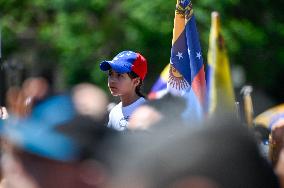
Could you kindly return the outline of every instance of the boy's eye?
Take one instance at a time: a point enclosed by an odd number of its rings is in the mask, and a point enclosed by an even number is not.
[[[118,77],[123,77],[123,75],[122,74],[118,74]]]

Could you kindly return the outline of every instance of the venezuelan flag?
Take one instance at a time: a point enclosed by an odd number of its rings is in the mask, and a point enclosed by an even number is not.
[[[153,86],[150,93],[148,95],[148,99],[158,99],[165,95],[168,92],[167,87],[167,83],[169,74],[169,70],[170,66],[169,63],[164,69],[160,75],[160,76]]]
[[[230,71],[229,63],[223,37],[220,32],[220,18],[218,12],[212,12],[212,21],[209,40],[208,61],[208,92],[208,110],[209,116],[217,112],[230,112],[235,113],[235,100]]]
[[[176,8],[175,13],[173,34],[171,54],[170,63],[166,68],[168,77],[166,81],[161,76],[154,86],[151,93],[155,93],[158,86],[176,95],[183,96],[187,99],[187,105],[188,107],[184,115],[184,116],[188,117],[189,114],[195,118],[198,116],[202,118],[204,109],[206,96],[206,85],[203,61],[198,32],[197,31],[195,18],[193,12],[192,5],[191,1],[187,0],[177,0]]]

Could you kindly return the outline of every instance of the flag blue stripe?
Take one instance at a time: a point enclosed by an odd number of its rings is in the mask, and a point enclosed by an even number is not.
[[[188,54],[186,36],[185,29],[174,43],[172,47],[171,54],[171,62],[175,69],[177,69],[181,75],[185,78],[188,83],[191,83],[191,71],[189,62],[190,62]],[[178,54],[182,55],[179,58]]]
[[[171,54],[171,62],[172,64],[180,73],[187,81],[190,85],[193,79],[199,72],[203,65],[203,61],[200,44],[199,41],[199,36],[196,27],[195,18],[193,15],[192,17],[187,23],[185,27],[185,29],[174,43],[172,47]]]
[[[203,61],[200,44],[199,39],[199,35],[197,31],[195,18],[194,14],[191,19],[188,22],[186,26],[186,32],[187,44],[190,51],[191,51],[190,55],[191,73],[193,79],[199,72],[203,65]],[[200,58],[197,57],[197,53],[200,53]]]

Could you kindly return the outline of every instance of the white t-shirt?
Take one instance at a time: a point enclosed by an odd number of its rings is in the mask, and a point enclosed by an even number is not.
[[[128,126],[128,121],[130,117],[130,116],[135,109],[141,105],[146,101],[143,97],[138,98],[136,101],[129,105],[124,107],[122,107],[122,103],[121,102],[114,107],[113,108],[110,112],[109,117],[108,127],[114,128],[115,129],[119,131],[121,131],[125,130]]]

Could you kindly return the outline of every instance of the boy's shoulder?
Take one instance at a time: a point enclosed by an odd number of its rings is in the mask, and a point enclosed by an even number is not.
[[[114,113],[119,110],[121,110],[122,106],[122,103],[120,102],[114,106],[110,111],[110,114]]]
[[[133,103],[131,104],[135,104],[140,105],[145,103],[146,101],[147,100],[143,97],[141,97]]]

